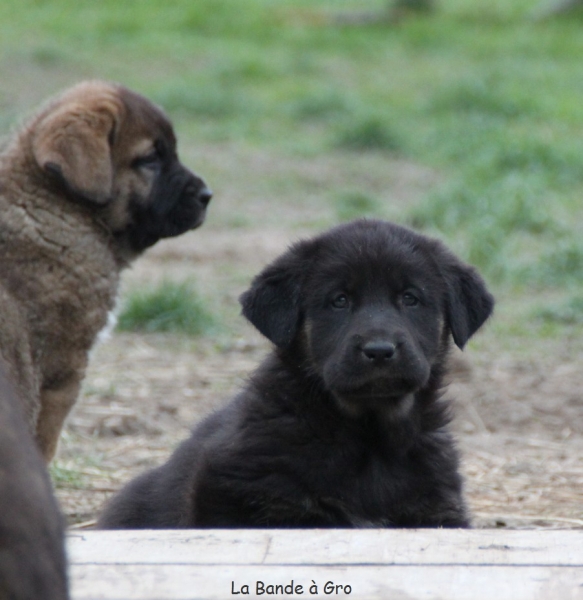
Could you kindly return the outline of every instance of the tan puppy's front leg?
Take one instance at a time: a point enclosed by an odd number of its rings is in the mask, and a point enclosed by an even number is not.
[[[67,416],[78,397],[83,376],[83,372],[72,372],[65,379],[61,379],[57,386],[41,389],[41,408],[36,429],[36,439],[45,460],[48,464],[55,455],[61,430]]]

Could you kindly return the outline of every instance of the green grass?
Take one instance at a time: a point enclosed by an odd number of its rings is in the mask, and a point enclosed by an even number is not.
[[[360,192],[346,192],[339,195],[335,204],[337,216],[339,221],[348,221],[359,218],[368,217],[378,217],[381,209],[378,200],[368,194]]]
[[[338,130],[336,134],[335,145],[337,148],[356,152],[361,151],[378,151],[399,154],[403,148],[403,144],[399,137],[385,121],[382,117],[373,117],[356,118],[353,116],[344,123]]]
[[[84,489],[86,486],[85,476],[81,471],[73,468],[63,466],[57,461],[50,464],[49,469],[50,475],[54,485],[58,488],[75,489]]]
[[[166,332],[194,336],[204,335],[216,331],[218,325],[216,319],[211,313],[189,283],[177,283],[168,281],[160,284],[156,287],[144,290],[135,290],[127,295],[122,305],[117,327],[121,331],[132,331],[152,333]]]
[[[556,323],[570,326],[575,325],[583,325],[583,295],[578,295],[571,298],[567,301],[553,304],[539,309],[534,312],[534,316],[541,321],[548,323]]]
[[[320,227],[358,216],[384,214],[387,203],[396,219],[439,237],[480,268],[497,294],[511,304],[550,290],[564,294],[564,302],[583,289],[583,135],[582,20],[572,17],[535,22],[532,0],[441,0],[435,13],[408,18],[396,27],[379,24],[342,26],[332,17],[340,12],[383,11],[387,0],[249,0],[242,6],[239,0],[116,1],[64,0],[5,0],[0,6],[0,128],[5,131],[16,117],[52,92],[85,76],[118,80],[146,94],[164,106],[176,123],[181,145],[198,158],[198,148],[220,144],[238,148],[241,154],[259,152],[279,162],[306,158],[316,164],[327,157],[348,161],[358,157],[364,173],[356,185],[340,172],[314,187],[308,202],[328,205],[328,221],[317,220]],[[272,199],[264,218],[276,216],[278,203],[290,207],[302,194],[305,182],[269,169],[230,181],[230,171],[204,158],[202,163],[215,179],[217,206],[223,180],[251,199],[254,190],[267,191]],[[395,160],[420,164],[436,173],[435,184],[422,199],[393,199],[382,187],[378,157],[389,165]],[[215,223],[223,227],[261,225],[262,210],[249,219],[240,206],[236,211],[225,210]],[[535,317],[520,312],[514,332],[528,332]]]

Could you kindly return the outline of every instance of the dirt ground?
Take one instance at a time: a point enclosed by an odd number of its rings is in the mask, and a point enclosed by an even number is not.
[[[223,190],[224,204],[216,206],[220,217],[214,224],[211,219],[200,230],[157,244],[124,275],[124,290],[163,280],[192,278],[204,297],[212,298],[227,327],[215,336],[195,339],[172,335],[113,334],[95,348],[82,397],[68,420],[53,473],[64,511],[73,527],[90,527],[104,501],[128,479],[164,461],[178,442],[187,436],[193,424],[214,409],[227,402],[268,349],[268,343],[238,316],[237,298],[258,270],[301,235],[301,226],[287,227],[284,215],[261,227],[234,227],[223,214],[237,211],[239,192],[233,182]],[[495,337],[486,329],[478,348],[453,355],[451,381],[446,394],[454,400],[457,414],[453,424],[462,454],[467,496],[476,527],[583,528],[583,344],[567,340],[537,342],[534,350],[525,354],[500,350]],[[399,177],[393,176],[393,189],[406,194],[418,178],[409,171]],[[255,190],[247,207],[258,216],[266,206],[261,190]],[[312,164],[297,167],[313,179]],[[268,160],[264,168],[273,174],[273,165]],[[338,165],[329,165],[332,178]],[[237,168],[246,169],[243,156]]]

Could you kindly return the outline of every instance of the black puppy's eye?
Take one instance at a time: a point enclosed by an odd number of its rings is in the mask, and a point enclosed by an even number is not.
[[[415,306],[419,304],[419,300],[413,293],[409,292],[405,292],[402,296],[402,303],[406,306]]]
[[[340,309],[344,309],[349,307],[349,300],[347,295],[345,294],[339,294],[332,299],[331,305],[335,308]]]

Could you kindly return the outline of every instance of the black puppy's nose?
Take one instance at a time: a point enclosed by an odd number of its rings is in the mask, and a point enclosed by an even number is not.
[[[197,198],[200,203],[205,207],[207,206],[211,199],[213,195],[212,191],[209,188],[205,186],[199,190],[197,194]]]
[[[395,345],[390,342],[382,341],[373,341],[365,344],[362,348],[362,352],[366,358],[372,361],[379,362],[385,361],[391,359],[395,353],[396,349]]]

